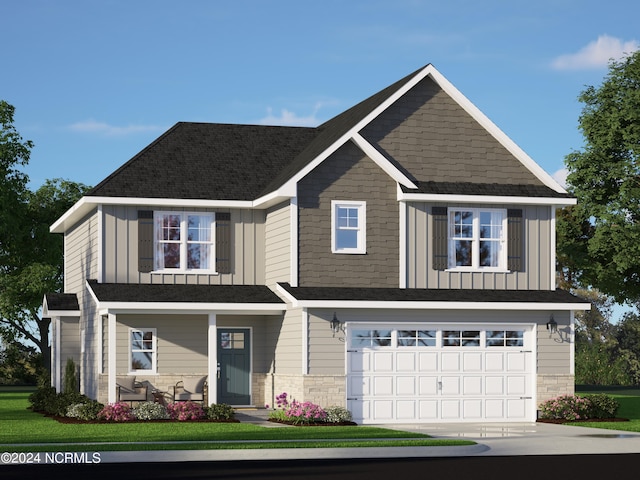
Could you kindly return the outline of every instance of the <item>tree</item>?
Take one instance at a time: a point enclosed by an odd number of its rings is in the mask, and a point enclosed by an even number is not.
[[[577,244],[570,245],[577,254],[572,260],[578,276],[582,285],[589,285],[613,297],[617,303],[636,303],[640,301],[640,50],[617,61],[612,60],[609,65],[609,71],[602,84],[597,88],[589,85],[578,98],[584,105],[579,120],[579,126],[585,141],[585,147],[566,156],[565,161],[569,173],[567,179],[569,189],[576,197],[581,208],[573,210],[572,228],[585,234]],[[592,228],[585,228],[588,223]]]
[[[60,179],[48,180],[34,193],[27,188],[28,177],[16,167],[27,165],[33,143],[23,141],[12,125],[14,108],[5,102],[0,102],[0,118],[2,129],[0,133],[0,167],[3,175],[0,179],[1,194],[0,223],[0,335],[7,344],[29,340],[40,350],[45,368],[49,371],[50,363],[49,328],[50,320],[41,316],[40,311],[44,295],[48,292],[56,292],[62,290],[63,260],[63,238],[49,233],[49,226],[53,223],[81,197],[88,187],[82,184]]]

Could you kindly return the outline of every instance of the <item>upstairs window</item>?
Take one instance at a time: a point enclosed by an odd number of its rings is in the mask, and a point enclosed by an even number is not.
[[[155,270],[213,270],[214,248],[214,236],[213,232],[214,220],[214,215],[205,213],[163,212],[155,212]]]
[[[332,253],[357,254],[362,254],[366,253],[366,202],[342,201],[332,201]]]
[[[451,208],[449,212],[449,269],[506,269],[506,211],[494,209],[465,209]]]

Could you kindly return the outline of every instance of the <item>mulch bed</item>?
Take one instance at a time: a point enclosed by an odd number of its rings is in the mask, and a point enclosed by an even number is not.
[[[189,420],[160,419],[156,420],[132,420],[124,422],[120,422],[100,420],[84,420],[61,416],[56,416],[47,414],[43,414],[45,417],[50,418],[64,424],[99,424],[122,423],[240,423],[240,421],[236,419],[226,420],[213,420],[209,419]]]
[[[601,419],[597,419],[574,420],[554,419],[537,419],[538,424],[539,423],[564,424],[568,423],[585,422],[599,423],[600,422],[628,422],[630,419],[622,418],[605,418]]]

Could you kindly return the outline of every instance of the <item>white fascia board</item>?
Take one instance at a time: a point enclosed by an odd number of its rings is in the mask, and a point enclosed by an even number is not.
[[[379,309],[422,310],[465,310],[534,311],[579,311],[591,309],[591,303],[553,303],[507,302],[431,302],[427,301],[421,302],[385,301],[347,301],[317,300],[297,300],[293,303],[293,307],[327,309]]]
[[[78,310],[48,310],[44,311],[43,309],[43,317],[80,317],[80,311]]]
[[[50,227],[50,233],[63,233],[81,218],[99,205],[106,205],[127,206],[134,205],[156,207],[210,208],[240,208],[244,209],[265,208],[288,198],[279,196],[281,192],[277,191],[253,201],[219,200],[186,199],[130,197],[97,197],[89,196],[83,197]]]
[[[508,196],[461,195],[459,194],[433,194],[411,193],[405,193],[400,190],[398,196],[398,201],[431,202],[443,202],[450,203],[455,202],[477,204],[511,204],[534,205],[554,205],[559,208],[565,206],[577,204],[577,199],[573,198],[526,197]]]
[[[281,314],[286,310],[286,306],[279,304],[261,304],[257,307],[256,304],[236,303],[191,303],[169,302],[99,302],[98,306],[98,310],[101,315],[114,314],[138,314],[142,313],[157,314],[176,314],[180,313],[199,314],[208,314],[214,312],[218,314],[241,315],[277,315]]]
[[[358,133],[356,132],[352,135],[351,140],[372,160],[388,175],[397,182],[408,188],[418,189],[418,187],[413,182],[394,166],[377,150],[363,137]]]
[[[465,110],[528,169],[541,181],[547,186],[557,192],[562,193],[567,193],[565,189],[557,182],[517,145],[453,85],[439,72],[433,67],[430,64],[426,69],[433,80]]]

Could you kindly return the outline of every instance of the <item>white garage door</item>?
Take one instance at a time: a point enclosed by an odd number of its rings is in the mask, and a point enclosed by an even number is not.
[[[492,326],[443,326],[435,329],[432,325],[416,325],[390,329],[373,326],[350,325],[348,329],[347,348],[347,404],[357,423],[409,423],[502,421],[531,421],[535,419],[533,364],[534,356],[532,351],[533,335],[531,326],[498,325]]]

